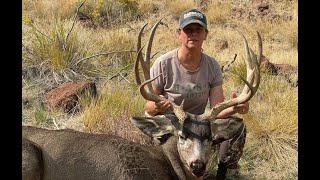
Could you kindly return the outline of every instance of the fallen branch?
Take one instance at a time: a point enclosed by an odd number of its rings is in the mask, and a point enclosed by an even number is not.
[[[58,130],[60,129],[57,124],[54,118],[52,116],[52,120],[55,126]]]
[[[94,54],[94,55],[87,57],[81,59],[76,62],[75,65],[76,66],[81,62],[88,59],[102,55],[108,55],[116,53],[129,52],[137,52],[134,50],[125,50],[121,51],[115,51],[103,53]]]
[[[223,73],[228,70],[229,70],[230,65],[233,63],[234,63],[235,59],[236,61],[237,54],[235,54],[234,59],[225,65],[221,67],[221,69]]]
[[[120,76],[123,78],[124,78],[120,73],[125,69],[128,67],[133,65],[134,64],[130,64],[126,66],[119,70],[119,72],[118,72],[110,78],[108,79],[111,80],[115,78],[115,77]],[[127,81],[129,82],[128,79]],[[127,76],[127,75],[126,74],[126,76]]]
[[[67,34],[65,38],[65,44],[63,45],[63,49],[65,49],[65,45],[67,42],[67,40],[70,34],[74,27],[76,20],[76,18],[79,12],[79,9],[82,7],[86,0],[84,0],[79,6],[77,9],[76,13],[73,19],[73,23],[72,26]]]

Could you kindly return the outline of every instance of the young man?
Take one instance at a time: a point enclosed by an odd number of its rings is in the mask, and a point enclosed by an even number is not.
[[[157,58],[150,70],[151,79],[162,72],[164,78],[156,78],[152,83],[154,92],[167,98],[167,100],[156,103],[151,101],[147,101],[145,107],[146,116],[155,116],[166,112],[170,106],[169,100],[174,102],[179,105],[184,99],[184,110],[190,113],[199,115],[204,113],[209,100],[211,108],[219,103],[224,101],[224,97],[222,85],[223,81],[221,69],[219,63],[213,58],[203,52],[202,45],[208,34],[206,15],[195,9],[184,12],[180,15],[179,26],[177,33],[181,46]],[[243,147],[245,140],[245,132],[242,137],[237,140],[236,147],[230,148],[229,141],[225,141],[220,144],[219,151],[219,168],[217,176],[225,173],[227,168],[238,168],[238,162],[242,153]],[[246,114],[249,109],[249,104],[245,103],[230,107],[222,111],[218,114],[217,118],[228,118],[235,113]],[[237,94],[233,93],[231,97],[235,98]]]

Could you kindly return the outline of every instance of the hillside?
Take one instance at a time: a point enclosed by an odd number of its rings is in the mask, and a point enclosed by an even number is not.
[[[256,30],[262,35],[264,57],[277,67],[290,66],[297,70],[298,62],[298,5],[297,0],[286,1],[268,0],[259,1],[247,0],[240,1],[234,0],[187,0],[183,1],[179,0],[60,0],[53,1],[45,0],[22,0],[22,124],[38,126],[52,129],[61,128],[71,128],[83,131],[98,133],[112,133],[147,145],[150,141],[129,122],[131,116],[143,115],[145,101],[139,94],[134,80],[133,67],[136,56],[136,45],[138,33],[141,27],[147,23],[146,29],[141,42],[146,43],[152,25],[162,17],[162,22],[156,31],[152,48],[152,61],[162,54],[179,46],[179,42],[176,33],[180,13],[191,8],[199,8],[207,14],[209,34],[202,50],[216,59],[223,65],[232,60],[237,53],[236,61],[231,65],[229,71],[225,73],[224,85],[225,97],[229,98],[232,91],[239,92],[244,85],[236,74],[245,74],[244,60],[245,56],[242,39],[237,30],[243,32],[247,38],[250,46],[256,53],[257,47]],[[273,180],[298,179],[298,99],[297,74],[286,71],[282,74],[264,68],[262,72],[261,84],[258,93],[250,100],[250,113],[241,116],[247,125],[248,131],[244,154],[240,161],[241,169],[240,179],[268,179]],[[86,96],[81,97],[78,106],[81,111],[71,111],[67,113],[58,109],[48,108],[44,100],[46,93],[65,82],[85,81],[94,82],[97,87],[98,97],[94,101]]]

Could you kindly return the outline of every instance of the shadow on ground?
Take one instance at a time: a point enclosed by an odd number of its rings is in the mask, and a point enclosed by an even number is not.
[[[231,176],[227,176],[226,179],[227,180],[253,180],[251,179],[253,178],[248,175],[244,175],[240,173],[240,174],[235,175]],[[202,179],[203,180],[216,180],[216,171],[214,170],[215,171],[211,171],[204,175]]]

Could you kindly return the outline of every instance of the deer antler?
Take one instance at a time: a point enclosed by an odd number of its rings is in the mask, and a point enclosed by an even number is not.
[[[134,66],[134,68],[136,80],[137,85],[141,85],[141,80],[139,74],[139,60],[141,64],[143,69],[147,68],[151,68],[149,67],[144,67],[144,62],[141,52],[144,46],[142,48],[141,45],[141,39],[142,33],[147,24],[147,22],[140,30],[138,35],[137,48],[137,56]],[[144,77],[146,77],[145,75],[144,73]]]
[[[142,48],[141,45],[141,39],[142,33],[144,29],[147,24],[144,25],[141,29],[138,35],[137,50],[137,58],[136,58],[134,70],[135,70],[136,83],[141,86],[139,88],[140,90],[140,94],[147,100],[155,102],[159,102],[167,99],[155,93],[154,92],[151,85],[151,82],[163,74],[158,75],[152,79],[150,79],[150,56],[153,38],[157,27],[160,23],[162,19],[159,20],[159,21],[155,23],[151,30],[145,53],[145,57],[144,59],[141,53],[141,52],[144,46]],[[175,114],[178,118],[180,123],[183,122],[186,117],[186,113],[183,110],[183,101],[180,106],[176,105],[174,102],[170,101],[171,105],[171,109]],[[141,80],[139,74],[139,63],[140,61],[143,72],[145,81],[141,84]],[[145,85],[149,85],[147,86],[147,90],[145,89]]]
[[[238,31],[243,38],[244,40],[245,49],[246,55],[246,61],[247,77],[245,80],[244,78],[240,76],[240,77],[244,82],[246,84],[243,89],[240,95],[236,98],[225,101],[216,105],[216,106],[212,107],[210,111],[207,113],[202,114],[200,118],[203,119],[215,119],[216,116],[223,110],[227,108],[235,105],[244,103],[250,100],[256,92],[259,86],[260,82],[260,65],[262,53],[262,41],[259,32],[257,32],[258,40],[259,53],[257,57],[249,47],[247,41],[245,37],[242,33]]]

